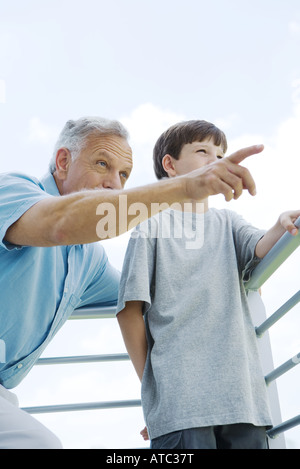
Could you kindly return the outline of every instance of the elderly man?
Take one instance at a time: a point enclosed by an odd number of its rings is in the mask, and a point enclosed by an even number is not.
[[[5,348],[0,365],[0,448],[60,448],[61,444],[55,436],[32,417],[19,408],[16,396],[9,390],[19,384],[30,370],[49,342],[75,309],[87,305],[114,305],[117,301],[119,281],[119,273],[110,264],[103,248],[98,241],[105,237],[119,235],[143,220],[127,208],[137,203],[144,207],[143,218],[151,217],[160,209],[159,204],[198,200],[214,194],[223,193],[227,201],[239,197],[244,188],[254,195],[255,185],[250,173],[238,164],[245,158],[262,150],[262,146],[249,147],[219,161],[174,180],[164,180],[147,186],[123,190],[132,169],[132,154],[126,129],[118,122],[97,118],[83,118],[76,121],[68,121],[59,137],[50,166],[50,171],[42,181],[23,174],[0,174],[0,286],[1,296],[0,319],[0,339]],[[109,228],[105,234],[99,227],[99,221],[108,221]],[[107,207],[114,207],[114,220],[107,218]]]

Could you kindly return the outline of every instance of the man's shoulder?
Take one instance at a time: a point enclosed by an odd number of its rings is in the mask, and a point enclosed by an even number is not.
[[[0,176],[0,186],[7,186],[16,184],[21,183],[30,184],[28,185],[33,184],[40,187],[41,188],[43,188],[43,185],[40,180],[35,177],[32,176],[21,172],[7,172],[5,173],[1,173]]]

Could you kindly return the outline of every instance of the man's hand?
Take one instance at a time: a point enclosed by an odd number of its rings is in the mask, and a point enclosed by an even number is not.
[[[245,188],[252,195],[256,195],[256,188],[255,183],[248,169],[239,165],[243,160],[250,156],[262,152],[264,145],[256,145],[242,149],[223,159],[208,165],[198,170],[193,171],[187,175],[183,176],[187,178],[187,193],[189,198],[199,200],[204,199],[211,195],[223,194],[226,200],[238,199]]]
[[[237,199],[242,193],[243,189],[247,189],[251,194],[255,195],[255,183],[249,171],[240,165],[243,160],[253,154],[263,151],[263,145],[245,148],[236,152],[230,156],[184,175],[171,179],[167,178],[159,182],[126,190],[90,190],[76,192],[59,197],[52,197],[46,198],[35,204],[20,217],[6,232],[5,241],[15,245],[28,246],[49,247],[63,245],[85,244],[120,235],[129,230],[149,217],[154,215],[160,211],[160,204],[166,203],[170,205],[177,202],[207,199],[210,195],[224,194],[226,200]],[[113,219],[109,231],[105,232],[103,237],[98,235],[97,226],[99,222],[99,209],[102,203],[105,207],[112,206]],[[144,205],[146,209],[142,211],[144,218],[140,216],[125,214],[125,221],[120,226],[119,221],[124,216],[118,212],[125,209],[120,202],[120,195],[125,195],[128,209],[136,203]],[[108,216],[101,212],[100,216],[104,217]]]

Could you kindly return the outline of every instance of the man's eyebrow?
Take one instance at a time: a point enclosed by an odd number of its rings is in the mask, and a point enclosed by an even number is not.
[[[104,156],[109,159],[112,159],[110,152],[106,150],[102,149],[100,150],[95,154],[98,156]]]
[[[97,157],[105,157],[107,160],[112,161],[119,158],[117,155],[114,155],[108,151],[104,149],[102,149],[97,152]],[[123,170],[131,173],[133,165],[132,164],[133,163],[125,165]]]
[[[104,149],[101,149],[95,154],[98,156],[102,156],[106,157],[106,158],[111,160],[115,158],[119,158],[119,155],[113,153],[115,152]]]

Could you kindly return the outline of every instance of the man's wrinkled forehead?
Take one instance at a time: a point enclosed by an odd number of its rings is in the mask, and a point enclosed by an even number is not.
[[[121,157],[129,161],[132,161],[132,150],[127,140],[123,137],[115,135],[108,134],[102,135],[96,134],[92,134],[87,137],[86,141],[85,148],[94,153],[105,153],[110,154]]]

